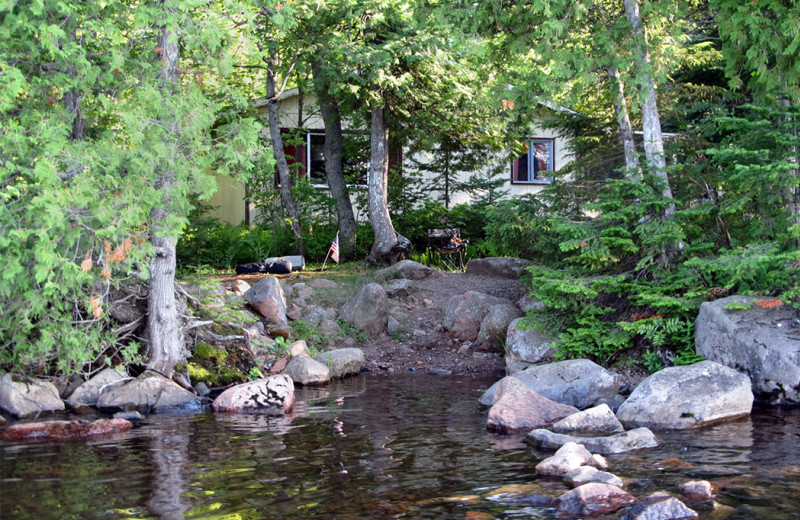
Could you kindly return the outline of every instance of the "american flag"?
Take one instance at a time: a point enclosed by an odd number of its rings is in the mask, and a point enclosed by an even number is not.
[[[338,264],[340,261],[339,253],[338,232],[337,232],[336,236],[330,247],[330,258]]]

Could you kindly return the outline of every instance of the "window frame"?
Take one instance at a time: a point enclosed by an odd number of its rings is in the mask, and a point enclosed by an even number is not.
[[[548,163],[549,169],[544,171],[551,173],[555,172],[555,138],[542,138],[535,137],[526,139],[527,151],[523,156],[527,158],[527,174],[528,180],[519,180],[520,163],[523,157],[517,157],[512,160],[511,167],[511,184],[516,185],[541,185],[553,183],[553,176],[551,175],[540,179],[536,179],[535,163],[530,160],[530,150],[538,144],[546,144],[549,150]]]
[[[305,176],[314,188],[325,189],[330,189],[328,184],[324,170],[322,175],[326,178],[324,183],[314,183],[311,176],[312,167],[311,166],[311,143],[312,135],[321,136],[325,138],[325,130],[309,130],[306,134],[306,169]],[[368,188],[370,170],[368,163],[365,177],[365,181],[363,184],[359,183],[354,184],[350,183],[347,184],[348,188]],[[348,132],[344,132],[343,136],[345,139]]]

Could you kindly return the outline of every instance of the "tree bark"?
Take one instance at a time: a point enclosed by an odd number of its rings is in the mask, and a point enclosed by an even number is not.
[[[672,199],[672,193],[666,168],[663,140],[654,84],[652,77],[649,72],[650,62],[646,36],[640,18],[638,0],[624,0],[624,6],[627,19],[631,23],[636,43],[636,58],[637,70],[640,81],[644,145],[645,155],[650,172],[662,180],[662,196]],[[670,204],[665,211],[664,217],[670,219],[675,209],[675,204]]]
[[[275,69],[278,60],[274,50],[268,61],[270,66],[267,72],[268,122],[273,151],[276,161],[280,186],[281,201],[290,219],[291,227],[297,242],[297,251],[299,255],[304,255],[303,239],[299,216],[291,191],[291,177],[283,145],[283,141],[280,131],[280,120],[278,102],[276,91],[276,74]]]
[[[374,234],[374,241],[368,259],[373,264],[395,264],[411,245],[408,239],[397,234],[393,226],[388,208],[388,165],[389,161],[388,140],[389,135],[384,107],[374,107],[371,112],[370,157],[370,167],[368,183],[368,210],[370,221]]]
[[[323,151],[325,159],[326,176],[329,188],[335,202],[340,238],[340,248],[342,256],[352,256],[356,239],[357,226],[349,193],[344,176],[342,160],[343,145],[344,141],[339,107],[327,91],[327,84],[322,75],[320,61],[312,60],[312,71],[315,89],[325,127],[325,143]]]
[[[174,289],[176,264],[176,247],[175,240],[167,234],[163,226],[170,213],[168,202],[169,194],[175,182],[175,172],[163,165],[157,173],[155,188],[162,193],[163,204],[152,208],[150,215],[150,224],[151,242],[155,250],[155,254],[149,264],[150,277],[148,283],[148,315],[147,319],[149,362],[150,367],[171,378],[175,365],[185,359],[187,354],[180,329]],[[157,39],[162,68],[160,74],[160,86],[163,103],[167,105],[178,80],[177,75],[179,52],[176,35],[167,28],[161,27]],[[167,122],[172,133],[178,133],[177,120]]]
[[[618,71],[615,67],[611,66],[607,69],[613,100],[614,98],[614,110],[619,128],[621,141],[622,141],[626,165],[625,178],[631,180],[641,177],[639,158],[636,148],[632,126],[630,120],[625,97],[624,84],[621,79]]]

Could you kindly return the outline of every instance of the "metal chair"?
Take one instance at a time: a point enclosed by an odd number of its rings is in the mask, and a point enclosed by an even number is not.
[[[452,270],[463,272],[465,271],[465,264],[464,259],[469,240],[460,238],[460,229],[456,228],[450,228],[446,229],[427,229],[428,248],[430,255],[435,255],[441,265]]]

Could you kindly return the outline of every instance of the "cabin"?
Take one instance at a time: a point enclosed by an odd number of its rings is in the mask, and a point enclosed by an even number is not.
[[[305,176],[316,190],[327,190],[323,149],[325,141],[324,124],[312,94],[302,94],[295,88],[285,91],[279,98],[279,104],[282,132],[286,138],[284,149],[294,175]],[[498,156],[488,159],[486,164],[495,163],[494,171],[504,171],[505,182],[499,190],[511,197],[537,193],[553,181],[553,174],[569,162],[568,142],[553,131],[541,129],[532,121],[526,149],[519,157]],[[214,208],[209,216],[234,224],[255,222],[258,216],[254,207],[247,205],[245,186],[233,177],[217,174],[218,189],[209,202]],[[347,123],[343,121],[345,137],[344,169],[350,180],[351,193],[366,188],[369,154],[369,134],[365,131],[348,130]],[[414,170],[416,165],[425,164],[435,160],[434,153],[423,151],[410,155],[407,149],[390,150],[390,177]],[[450,197],[450,205],[470,202],[469,194],[457,192]],[[475,171],[455,172],[456,181],[466,181]],[[266,122],[266,101],[260,100],[255,103]],[[366,218],[366,208],[355,207],[357,217]],[[541,103],[550,110],[567,110],[560,107]],[[267,141],[269,137],[265,130],[262,137]],[[434,174],[423,173],[423,180]]]

